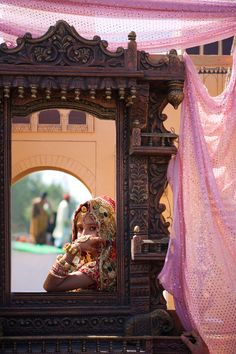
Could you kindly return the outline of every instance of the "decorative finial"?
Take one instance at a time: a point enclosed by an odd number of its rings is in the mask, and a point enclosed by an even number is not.
[[[169,55],[176,56],[179,54],[177,52],[176,49],[171,49],[169,53]]]
[[[173,80],[168,82],[168,90],[167,99],[170,104],[175,108],[173,109],[177,109],[179,105],[183,100],[184,99],[183,86],[183,82],[178,80]]]
[[[132,40],[135,41],[136,39],[136,33],[133,31],[131,31],[128,35],[128,40]]]

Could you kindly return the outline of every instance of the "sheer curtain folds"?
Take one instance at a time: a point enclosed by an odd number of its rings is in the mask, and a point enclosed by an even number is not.
[[[202,83],[194,66],[187,53],[184,57],[186,68],[185,97],[182,107],[179,150],[177,155],[171,162],[168,172],[168,177],[173,189],[174,199],[174,223],[166,262],[159,278],[164,287],[174,295],[175,302],[177,311],[186,329],[194,328],[198,330],[210,349],[210,353],[234,354],[236,349],[236,323],[235,319],[236,297],[236,159],[236,54],[235,50],[232,75],[229,85],[222,94],[216,97],[211,97]]]
[[[127,35],[131,30],[137,32],[138,49],[153,52],[162,52],[174,48],[179,49],[207,43],[233,36],[236,31],[236,2],[232,0],[205,1],[201,0],[168,1],[149,0],[145,1],[139,0],[121,0],[117,1],[107,0],[97,0],[93,1],[79,0],[70,1],[54,0],[47,1],[43,0],[0,0],[0,34],[5,41],[15,42],[16,38],[30,32],[35,38],[43,35],[50,26],[55,24],[57,20],[64,20],[74,27],[80,35],[88,39],[92,39],[94,35],[100,35],[102,39],[107,40],[109,44],[109,48],[113,50],[120,46],[127,47]]]

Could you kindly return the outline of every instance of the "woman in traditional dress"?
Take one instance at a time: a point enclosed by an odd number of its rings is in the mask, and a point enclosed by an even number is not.
[[[110,197],[102,196],[90,200],[80,205],[74,215],[72,233],[72,243],[68,243],[64,246],[65,254],[58,256],[44,283],[44,289],[47,291],[78,291],[82,289],[92,289],[106,291],[115,291],[116,287],[116,249],[115,238],[116,234],[115,211],[115,203]]]

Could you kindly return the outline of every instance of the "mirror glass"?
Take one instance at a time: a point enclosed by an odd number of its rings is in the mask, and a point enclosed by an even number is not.
[[[28,174],[13,184],[11,190],[12,207],[11,218],[11,232],[12,240],[11,245],[12,263],[11,286],[12,292],[34,292],[43,291],[42,285],[48,272],[55,260],[56,255],[62,252],[62,242],[71,242],[71,224],[73,212],[79,204],[91,198],[91,194],[84,184],[74,177],[63,172],[52,170],[45,170]],[[68,208],[68,227],[64,227],[62,231],[60,225],[56,227],[56,220],[61,201],[69,199]],[[39,205],[41,198],[46,192],[47,194],[41,213]]]
[[[45,111],[36,112],[26,117],[12,117],[12,176],[11,199],[11,292],[44,292],[43,283],[57,255],[61,253],[62,245],[56,231],[56,218],[60,203],[69,194],[69,227],[64,242],[71,240],[71,226],[72,216],[77,206],[94,196],[107,195],[115,200],[115,140],[115,122],[111,120],[105,120],[99,119],[85,112],[65,109],[53,109]],[[47,194],[42,208],[44,213],[39,223],[34,220],[33,216],[37,215],[39,208],[38,202],[45,192]]]

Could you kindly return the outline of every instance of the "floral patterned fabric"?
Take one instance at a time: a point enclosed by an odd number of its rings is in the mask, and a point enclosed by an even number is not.
[[[114,291],[116,288],[116,245],[115,238],[116,234],[115,211],[115,202],[110,198],[105,196],[95,198],[81,205],[80,206],[75,213],[73,221],[72,239],[74,242],[77,238],[77,222],[80,216],[90,215],[98,227],[97,236],[101,237],[105,241],[101,248],[99,253],[94,257],[90,253],[83,254],[75,260],[77,270],[86,274],[94,280],[96,290]]]

